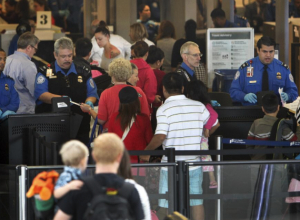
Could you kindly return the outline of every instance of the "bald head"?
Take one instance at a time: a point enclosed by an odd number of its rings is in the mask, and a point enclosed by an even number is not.
[[[111,164],[115,162],[121,157],[122,157],[124,149],[124,145],[122,141],[116,134],[110,133],[105,133],[100,135],[94,140],[93,155],[94,159],[96,163],[107,164]]]

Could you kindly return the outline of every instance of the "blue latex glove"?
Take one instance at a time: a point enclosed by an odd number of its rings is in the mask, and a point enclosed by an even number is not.
[[[281,96],[282,100],[285,102],[287,102],[289,98],[287,93],[283,92],[282,91]]]
[[[93,110],[94,108],[94,106],[92,102],[91,101],[87,101],[87,102],[84,103],[88,105],[92,108]]]
[[[248,94],[244,96],[244,100],[250,103],[256,103],[257,101],[257,96],[253,93],[248,93]]]
[[[72,101],[70,97],[68,96],[62,96],[64,97],[68,97],[70,100],[70,106],[73,105],[71,102]]]
[[[214,107],[221,106],[216,100],[211,100],[211,105]]]
[[[6,111],[2,114],[2,112],[0,109],[2,116],[1,114],[0,119],[2,119],[6,117],[8,115],[17,114],[13,111],[8,110]]]

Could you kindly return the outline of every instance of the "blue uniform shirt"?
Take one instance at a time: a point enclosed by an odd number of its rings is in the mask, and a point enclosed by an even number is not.
[[[39,72],[36,77],[35,84],[35,88],[34,95],[36,100],[36,104],[38,105],[42,103],[42,102],[38,100],[38,99],[43,93],[48,92],[48,78],[43,75],[43,74]],[[87,81],[86,83],[87,87],[87,97],[94,97],[98,99],[99,99],[97,92],[97,88],[95,83],[91,76]],[[73,73],[77,74],[77,72],[74,63],[72,63],[70,68],[69,71],[65,74],[63,70],[59,67],[56,61],[55,62],[55,68],[56,72],[62,71],[61,72],[66,75],[70,75],[68,74]]]
[[[239,69],[236,74],[230,88],[230,94],[231,98],[235,101],[240,102],[244,105],[256,105],[251,103],[244,101],[244,96],[249,93],[253,93],[255,94],[262,90],[262,79],[264,68],[264,64],[259,60],[259,56],[252,59],[253,75],[252,77],[247,77],[247,67],[250,67],[250,60],[246,61]],[[268,73],[269,86],[269,90],[272,91],[279,97],[278,88],[283,88],[283,92],[287,93],[289,98],[288,102],[293,102],[298,96],[298,90],[296,86],[292,75],[287,65],[280,61],[274,58],[272,62],[269,64],[267,69]]]
[[[224,28],[225,26],[225,28],[228,27],[239,27],[234,23],[233,23],[228,20],[226,20]]]
[[[15,112],[18,110],[20,101],[19,98],[19,96],[17,92],[14,87],[14,80],[8,77],[6,77],[1,71],[0,76],[0,107],[3,113],[8,110]]]
[[[70,14],[67,19],[69,21],[76,24],[79,24],[80,19],[81,9],[83,5],[83,0],[64,0],[61,5],[61,9],[64,10],[69,10]]]
[[[249,27],[251,26],[247,24],[249,24],[247,19],[245,17],[237,16],[239,15],[234,15],[234,24],[235,24],[239,27]]]
[[[184,68],[192,77],[194,75],[194,71],[188,66],[183,62],[182,61],[181,67]]]
[[[155,40],[154,38],[157,33],[158,33],[158,29],[159,25],[157,25],[154,21],[150,20],[149,20],[145,22],[143,22],[139,19],[136,21],[142,23],[145,27],[148,33],[148,38],[150,41],[154,41]]]

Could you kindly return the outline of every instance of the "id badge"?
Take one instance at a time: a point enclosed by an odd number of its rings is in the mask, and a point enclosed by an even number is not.
[[[253,67],[249,66],[251,67],[247,67],[247,75],[245,76],[249,77],[253,77]]]
[[[47,77],[51,77],[52,75],[52,69],[48,68],[50,69],[47,69],[46,76]]]

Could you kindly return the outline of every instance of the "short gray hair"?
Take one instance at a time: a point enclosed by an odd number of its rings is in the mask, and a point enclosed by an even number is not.
[[[22,34],[19,38],[17,42],[17,48],[24,49],[28,47],[26,46],[30,46],[29,45],[33,47],[39,43],[39,39],[33,34],[30,32],[26,32]]]
[[[73,43],[71,39],[67,37],[62,37],[58,39],[57,39],[54,44],[54,50],[56,54],[57,55],[58,55],[59,49],[68,49],[73,51],[74,53],[74,47]]]
[[[196,42],[189,41],[185,43],[181,46],[180,51],[180,55],[187,53],[189,53],[189,50],[190,46],[194,46],[198,48],[199,48],[198,44],[194,43]]]

